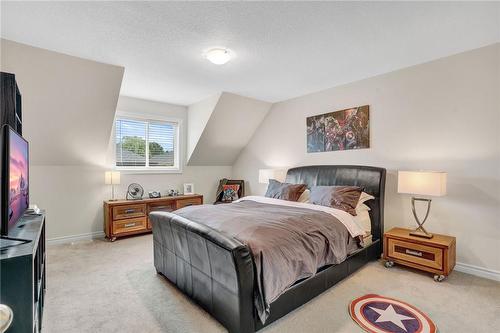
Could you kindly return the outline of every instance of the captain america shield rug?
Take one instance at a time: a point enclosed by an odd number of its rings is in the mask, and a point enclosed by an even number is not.
[[[373,294],[369,294],[358,298],[352,301],[349,305],[349,311],[352,318],[358,325],[366,331],[372,333],[437,333],[436,325],[432,322],[428,316],[416,308],[404,302],[397,300]]]

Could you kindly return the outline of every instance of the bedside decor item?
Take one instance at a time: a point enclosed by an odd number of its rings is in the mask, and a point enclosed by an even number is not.
[[[223,204],[231,202],[223,201],[224,190],[223,190],[225,185],[237,185],[238,187],[236,194],[239,198],[241,198],[245,196],[245,184],[244,180],[237,180],[224,178],[219,181],[219,183],[216,194],[216,201],[215,199],[214,205],[221,204]]]
[[[158,191],[150,191],[148,192],[149,198],[159,198],[161,197],[161,193]]]
[[[370,148],[369,119],[369,105],[365,105],[309,117],[306,119],[307,131],[307,153]]]
[[[127,200],[137,200],[142,199],[144,193],[144,189],[143,188],[140,184],[136,183],[133,183],[128,186],[128,189],[126,197]]]
[[[116,185],[120,185],[121,178],[120,173],[119,171],[106,171],[105,174],[105,185],[111,185],[112,192],[112,196],[111,200],[115,200],[114,195],[114,186]]]
[[[237,184],[229,185],[225,184],[227,185],[223,185],[223,192],[222,201],[225,202],[231,202],[235,200],[239,199],[238,193],[239,189],[240,186]]]
[[[351,301],[348,308],[352,319],[364,330],[371,333],[388,332],[401,333],[399,332],[414,333],[437,333],[437,327],[429,317],[417,308],[405,302],[390,298],[373,294],[368,294]]]
[[[412,230],[401,228],[394,228],[384,233],[384,253],[383,257],[386,261],[385,265],[388,269],[396,263],[434,274],[434,280],[440,282],[451,273],[455,265],[456,259],[456,238],[451,236],[435,234],[432,239],[415,236],[412,235]]]
[[[422,171],[398,171],[398,193],[412,194],[416,195],[433,196],[442,196],[446,195],[446,186],[447,174],[444,172]],[[413,214],[418,226],[415,230],[411,232],[411,235],[420,237],[431,238],[434,237],[424,229],[423,225],[429,216],[431,205],[431,199],[419,197],[412,197],[411,201]],[[427,210],[423,220],[420,220],[416,212],[415,201],[427,202]]]
[[[132,201],[128,200],[103,201],[104,221],[104,229],[106,236],[110,241],[114,241],[120,237],[148,233],[152,231],[152,227],[149,218],[149,212],[159,211],[170,212],[187,206],[196,205],[201,205],[203,202],[203,195],[178,195],[156,198],[149,198]]]
[[[185,195],[189,195],[194,194],[194,184],[190,183],[184,183],[184,192],[183,194]]]
[[[281,182],[284,182],[286,177],[287,169],[260,169],[259,172],[259,183],[265,184],[269,184],[269,179],[274,179]]]

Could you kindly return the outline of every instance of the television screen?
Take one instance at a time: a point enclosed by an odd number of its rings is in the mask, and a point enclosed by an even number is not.
[[[8,192],[6,196],[8,199],[7,210],[7,226],[4,225],[4,233],[12,228],[27,209],[29,204],[28,167],[28,143],[16,132],[11,128],[7,127],[5,135],[5,144],[9,147],[4,147],[7,154],[4,166],[6,173],[5,175],[8,180]]]

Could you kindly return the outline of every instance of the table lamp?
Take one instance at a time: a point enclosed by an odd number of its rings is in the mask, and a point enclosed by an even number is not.
[[[274,179],[279,181],[281,182],[285,181],[287,169],[260,169],[259,172],[259,183],[265,184],[269,184],[269,179]]]
[[[442,196],[446,195],[446,188],[447,172],[419,171],[398,171],[398,193],[402,193],[426,196]],[[412,211],[418,226],[414,231],[410,232],[410,235],[419,237],[432,238],[433,236],[424,229],[423,225],[429,216],[431,205],[431,199],[413,196],[411,200],[412,206]],[[417,214],[415,206],[415,201],[427,202],[427,209],[424,219],[420,220]]]
[[[112,189],[112,197],[111,201],[113,201],[115,200],[114,195],[114,185],[120,185],[120,172],[118,171],[106,171],[105,174],[105,184],[107,185],[111,185]]]

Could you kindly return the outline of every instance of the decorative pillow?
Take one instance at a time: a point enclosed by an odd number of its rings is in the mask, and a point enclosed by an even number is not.
[[[225,202],[231,202],[235,200],[239,199],[238,192],[240,187],[241,186],[236,184],[234,185],[223,185],[223,192],[222,201]]]
[[[301,195],[297,201],[303,203],[309,203],[310,197],[310,190],[308,189],[306,189]]]
[[[358,203],[362,190],[362,188],[355,186],[315,186],[311,188],[311,194],[310,203],[331,207],[345,211],[354,216],[356,216],[356,211],[355,209]]]
[[[305,190],[307,186],[304,184],[296,184],[282,183],[274,179],[270,179],[268,187],[265,196],[267,197],[285,200],[292,201],[297,201]]]

